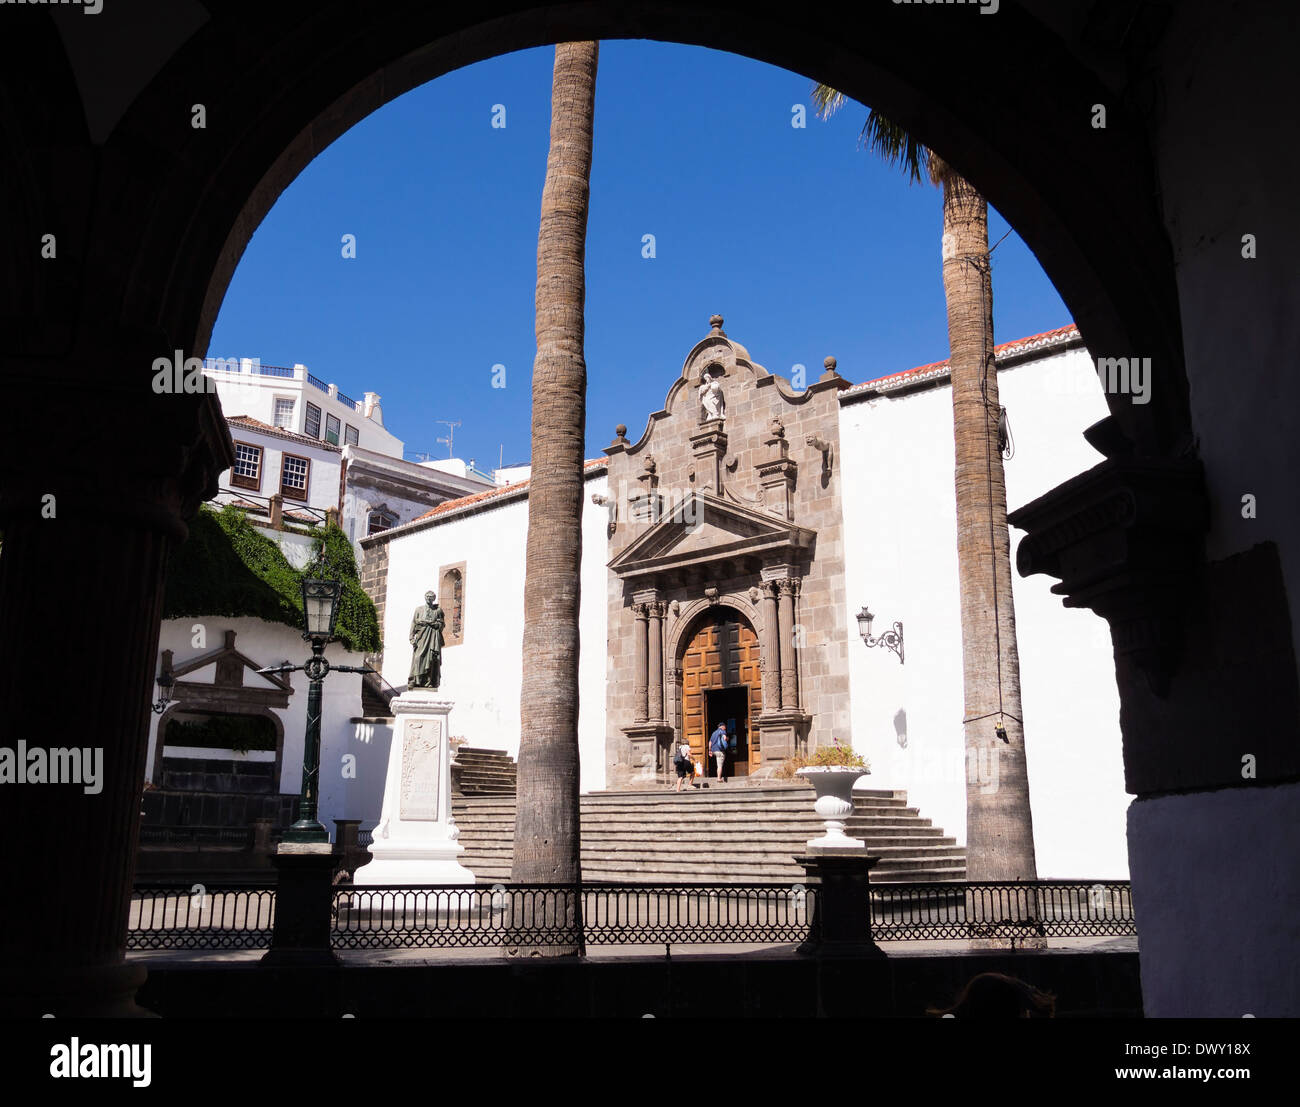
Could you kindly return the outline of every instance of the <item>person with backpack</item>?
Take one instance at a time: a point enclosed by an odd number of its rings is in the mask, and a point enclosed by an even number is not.
[[[691,778],[691,784],[694,785],[695,768],[690,756],[690,750],[689,745],[683,742],[676,747],[674,762],[678,779],[675,791],[680,792],[684,781],[689,774]]]
[[[720,721],[711,737],[709,747],[717,765],[717,782],[723,782],[723,770],[728,742],[728,735],[724,724]]]

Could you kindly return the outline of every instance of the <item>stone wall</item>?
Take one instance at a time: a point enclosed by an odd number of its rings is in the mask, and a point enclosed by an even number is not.
[[[389,542],[381,537],[362,545],[362,559],[360,567],[360,582],[364,590],[375,605],[379,627],[383,637],[385,628],[385,616],[387,593],[387,580],[389,560]],[[382,670],[383,650],[382,645],[380,652],[375,655],[374,667]]]

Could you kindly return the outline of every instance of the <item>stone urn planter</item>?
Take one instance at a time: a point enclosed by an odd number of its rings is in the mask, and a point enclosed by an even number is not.
[[[831,767],[804,767],[795,774],[813,785],[817,797],[814,810],[826,823],[826,834],[819,838],[808,840],[806,845],[813,852],[852,850],[865,850],[865,842],[845,834],[845,820],[853,811],[851,793],[856,780],[869,773],[869,769],[861,767],[835,766]]]

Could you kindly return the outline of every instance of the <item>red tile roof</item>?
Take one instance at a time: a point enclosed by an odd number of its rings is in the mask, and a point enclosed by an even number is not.
[[[423,520],[457,509],[524,491],[531,481],[523,480],[443,502],[427,512],[410,521],[412,522]],[[604,467],[607,463],[606,459],[589,459],[584,462],[584,473],[598,467]]]
[[[246,427],[271,436],[314,446],[333,452],[341,452],[341,448],[326,441],[270,425],[244,414],[225,417],[227,422],[232,425]]]
[[[1036,347],[1054,345],[1067,341],[1078,336],[1077,326],[1073,322],[1069,325],[997,345],[994,350],[995,358],[1001,359]],[[840,395],[846,397],[859,392],[886,387],[893,388],[912,379],[938,375],[948,368],[950,359],[945,359],[893,374],[887,375],[863,382],[843,391]]]

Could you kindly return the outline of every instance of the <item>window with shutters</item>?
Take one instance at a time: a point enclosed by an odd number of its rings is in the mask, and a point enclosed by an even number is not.
[[[305,434],[314,438],[319,438],[321,429],[321,408],[309,402],[306,405]]]
[[[308,497],[308,488],[310,465],[309,459],[285,454],[282,461],[281,482],[281,494],[287,499],[306,501]]]
[[[250,489],[255,491],[260,489],[263,448],[235,441],[235,461],[231,471],[231,483],[236,487]]]
[[[290,430],[294,429],[294,414],[295,400],[291,398],[276,397],[274,405],[274,415],[273,424],[277,427]]]

